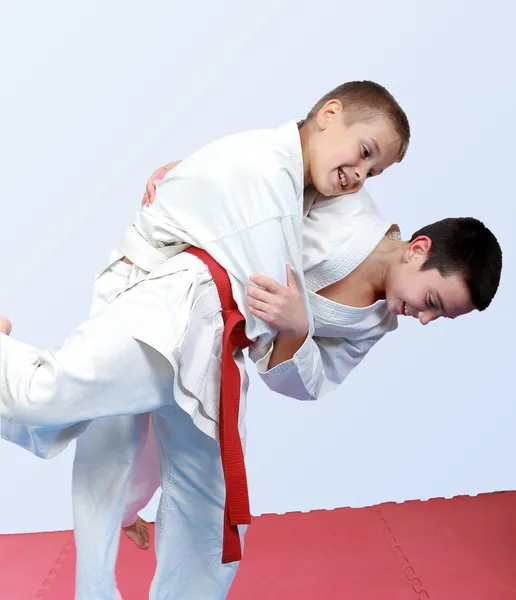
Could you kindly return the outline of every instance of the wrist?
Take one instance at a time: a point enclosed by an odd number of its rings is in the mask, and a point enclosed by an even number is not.
[[[308,323],[304,326],[300,327],[294,329],[282,331],[278,334],[287,339],[297,340],[300,339],[304,340],[307,336],[309,332]]]
[[[309,332],[308,327],[302,334],[300,330],[297,330],[295,335],[290,334],[287,332],[279,332],[276,337],[272,353],[269,360],[268,369],[269,370],[286,361],[291,360],[306,341]]]

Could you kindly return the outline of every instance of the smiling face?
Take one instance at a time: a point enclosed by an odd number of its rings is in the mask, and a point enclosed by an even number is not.
[[[345,114],[342,104],[337,100],[329,100],[316,115],[308,149],[309,180],[323,196],[333,196],[354,193],[361,188],[368,177],[376,176],[397,161],[400,150],[400,139],[393,127],[379,117],[373,117],[366,121],[360,121],[350,124],[346,123]]]
[[[385,284],[385,292],[389,311],[394,314],[415,317],[424,325],[440,317],[454,318],[468,313],[475,309],[472,303],[468,288],[462,276],[456,273],[444,276],[436,269],[422,270],[432,243],[429,237],[421,236],[411,242],[405,249],[401,263],[394,265],[388,273]]]

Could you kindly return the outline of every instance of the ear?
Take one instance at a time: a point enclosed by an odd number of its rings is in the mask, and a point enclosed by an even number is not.
[[[422,263],[426,261],[432,245],[432,240],[427,236],[419,236],[409,243],[405,251],[405,261],[410,262],[416,260]]]
[[[320,110],[318,111],[316,119],[317,124],[320,130],[325,130],[331,123],[335,118],[343,112],[343,106],[341,102],[337,99],[333,99],[326,102]]]

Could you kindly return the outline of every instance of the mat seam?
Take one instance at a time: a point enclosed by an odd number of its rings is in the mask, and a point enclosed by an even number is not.
[[[421,579],[405,554],[399,542],[396,538],[387,520],[379,508],[369,508],[371,514],[377,517],[381,525],[383,531],[387,536],[387,541],[391,550],[396,557],[402,569],[414,592],[417,596],[417,600],[432,600],[430,595],[423,585]]]
[[[34,600],[39,600],[43,599],[51,587],[63,564],[74,545],[74,536],[72,531],[67,541],[61,550],[47,576],[42,583],[35,596],[34,595]]]

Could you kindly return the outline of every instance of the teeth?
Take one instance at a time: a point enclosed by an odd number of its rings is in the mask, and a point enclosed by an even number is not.
[[[338,171],[341,184],[343,188],[345,188],[347,184],[347,181],[343,172],[339,169]]]
[[[407,316],[409,316],[407,304],[405,302],[404,304],[404,314]]]

